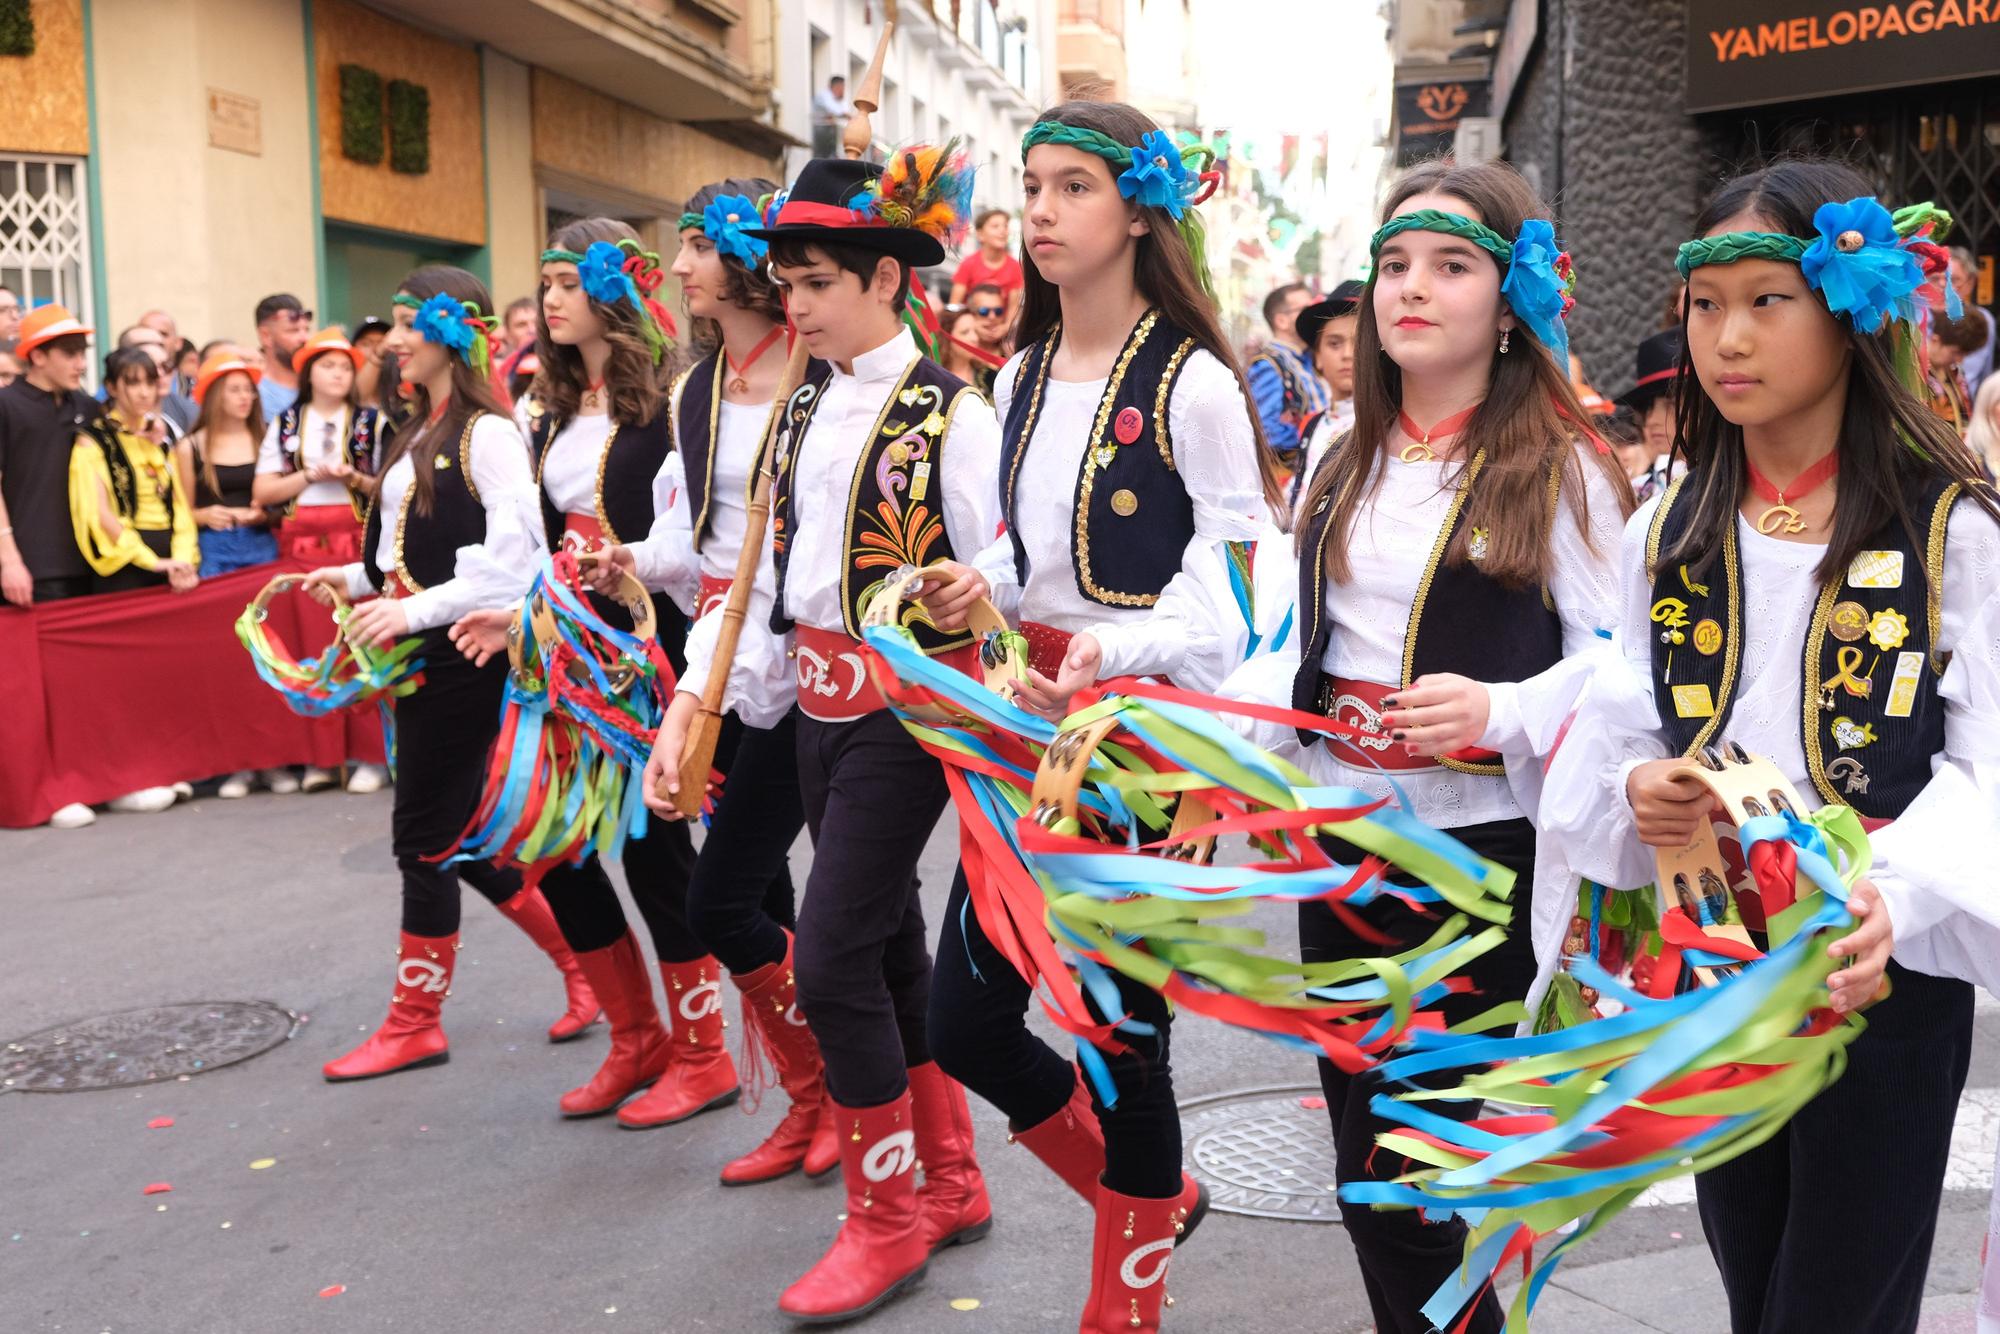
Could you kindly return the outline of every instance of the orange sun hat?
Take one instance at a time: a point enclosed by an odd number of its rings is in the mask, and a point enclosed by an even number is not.
[[[21,320],[14,352],[24,363],[29,351],[61,338],[73,335],[91,335],[94,331],[91,326],[86,325],[65,307],[52,303],[35,308]]]
[[[234,349],[214,352],[201,364],[192,388],[192,397],[198,405],[202,404],[209,388],[219,379],[231,373],[242,372],[249,376],[253,385],[261,380],[261,372]]]
[[[340,327],[331,326],[313,333],[294,353],[291,360],[292,368],[296,374],[303,375],[310,360],[323,353],[339,351],[347,354],[358,371],[365,359],[364,354],[354,347]]]

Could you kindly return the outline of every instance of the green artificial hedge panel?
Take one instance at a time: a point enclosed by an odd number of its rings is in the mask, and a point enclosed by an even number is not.
[[[0,56],[31,56],[35,49],[35,32],[30,0],[0,0]]]
[[[341,111],[341,145],[343,155],[351,160],[371,165],[381,163],[384,154],[383,99],[383,79],[374,71],[354,64],[342,64],[339,68]]]
[[[427,174],[429,163],[429,99],[427,89],[421,85],[398,79],[387,84],[389,127],[389,165],[393,171],[409,174]]]

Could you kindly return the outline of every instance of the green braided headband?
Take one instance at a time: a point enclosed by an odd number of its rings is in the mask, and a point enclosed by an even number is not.
[[[540,262],[545,264],[549,263],[566,262],[580,266],[585,258],[583,254],[565,249],[551,248],[541,253]]]
[[[1070,147],[1094,154],[1121,168],[1129,164],[1133,148],[1099,131],[1051,120],[1034,123],[1023,137],[1021,150],[1024,164],[1030,148],[1043,144]]]
[[[684,231],[690,229],[705,229],[705,219],[703,214],[694,212],[685,212],[679,216],[676,231]]]
[[[1686,280],[1695,268],[1710,265],[1725,265],[1748,259],[1760,259],[1797,264],[1801,262],[1810,244],[1809,240],[1787,234],[1745,231],[1720,234],[1688,241],[1678,247],[1674,264],[1681,277]]]
[[[1410,230],[1422,230],[1458,236],[1471,241],[1490,254],[1503,270],[1512,263],[1514,246],[1495,231],[1481,223],[1459,214],[1435,209],[1421,209],[1391,218],[1374,233],[1370,243],[1371,259],[1378,255],[1381,248],[1390,238]]]

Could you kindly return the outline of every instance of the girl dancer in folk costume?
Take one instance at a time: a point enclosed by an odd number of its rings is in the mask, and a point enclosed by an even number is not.
[[[358,560],[366,508],[377,487],[375,472],[381,425],[379,410],[359,403],[356,372],[365,359],[336,326],[315,332],[292,355],[299,386],[299,397],[268,424],[259,450],[253,496],[257,504],[281,510],[280,549],[285,558],[309,566]],[[356,760],[345,783],[348,792],[377,792],[387,779],[386,768],[363,757],[382,758],[383,738],[374,712],[348,709],[313,724],[317,762],[303,773],[302,786],[308,792],[333,786],[337,776],[320,764]],[[314,623],[301,635],[300,652],[319,652],[330,644],[333,636]]]
[[[996,395],[1004,429],[1000,475],[1006,534],[923,597],[940,627],[958,628],[971,602],[990,593],[1002,610],[1017,614],[1034,658],[1020,701],[1057,718],[1072,694],[1101,678],[1153,674],[1196,689],[1213,689],[1237,662],[1242,619],[1232,587],[1236,558],[1258,537],[1270,503],[1282,503],[1241,374],[1218,327],[1206,281],[1195,202],[1209,187],[1162,130],[1126,104],[1071,102],[1046,111],[1023,139],[1026,292],[1017,353],[1000,372]],[[1181,1170],[1181,1136],[1169,1061],[1170,1008],[1157,992],[1116,975],[1119,1003],[1140,1031],[1120,1034],[1128,1050],[1103,1058],[1110,1090],[1094,1087],[1025,1025],[1031,990],[970,913],[964,873],[954,883],[933,980],[930,1028],[938,1061],[948,1072],[1008,1114],[1013,1135],[1097,1210],[1098,1227],[1084,1331],[1156,1327],[1164,1295],[1164,1258],[1134,1266],[1130,1257],[1182,1239],[1207,1208],[1200,1187]]]
[[[1508,939],[1468,968],[1474,990],[1440,1002],[1448,1024],[1526,997],[1535,971],[1530,929],[1540,769],[1589,667],[1585,651],[1617,614],[1612,558],[1631,494],[1609,453],[1576,439],[1584,417],[1567,377],[1568,258],[1559,253],[1545,209],[1511,166],[1419,166],[1397,181],[1373,244],[1375,271],[1360,298],[1354,424],[1311,478],[1298,516],[1298,636],[1288,649],[1245,666],[1224,690],[1361,724],[1380,738],[1356,744],[1299,733],[1300,763],[1314,778],[1413,806],[1415,815],[1518,874]],[[1415,1211],[1346,1214],[1377,1328],[1387,1334],[1424,1334],[1433,1327],[1420,1310],[1459,1262],[1464,1223],[1425,1223]],[[1323,903],[1300,908],[1301,949],[1308,962],[1393,952],[1419,942],[1430,926],[1401,901],[1386,897],[1339,920]],[[1378,1076],[1348,1074],[1320,1061],[1341,1182],[1394,1178],[1399,1158],[1376,1148]],[[1471,1330],[1498,1331],[1502,1313],[1489,1293],[1469,1316]],[[1252,737],[1276,750],[1290,735],[1264,724]],[[1453,1116],[1473,1116],[1477,1105],[1451,1104]]]
[[[905,564],[920,565],[983,549],[997,530],[998,421],[977,395],[926,357],[901,322],[912,268],[942,262],[941,234],[959,230],[971,173],[954,147],[899,150],[886,170],[849,160],[814,159],[753,238],[770,244],[771,275],[787,293],[792,322],[817,362],[785,406],[776,456],[771,563],[759,575],[725,703],[751,722],[783,716],[786,701],[751,697],[795,640],[798,782],[816,850],[795,936],[797,999],[821,1048],[849,1210],[829,1252],[782,1296],[779,1309],[806,1322],[829,1322],[870,1311],[921,1277],[934,1248],[983,1236],[991,1222],[964,1094],[930,1059],[925,1020],[931,966],[916,879],[918,858],[948,798],[944,777],[868,683],[858,640],[861,616],[879,586]],[[690,634],[688,672],[661,728],[646,781],[676,788],[679,763],[723,617],[708,616]],[[969,635],[937,630],[913,607],[914,631],[926,652],[962,663],[973,651]]]
[[[380,595],[354,611],[343,631],[356,642],[385,647],[410,634],[422,636],[423,684],[396,704],[398,762],[394,778],[392,847],[402,878],[402,932],[392,1001],[386,1022],[365,1043],[323,1068],[328,1080],[364,1079],[449,1058],[439,1013],[453,977],[458,945],[461,876],[491,901],[555,962],[568,989],[568,1011],[550,1030],[551,1041],[566,1040],[593,1021],[600,1010],[539,889],[523,887],[519,872],[477,860],[445,865],[429,859],[451,847],[475,809],[488,748],[496,733],[506,671],[504,661],[476,668],[451,650],[446,627],[473,607],[519,599],[539,548],[532,480],[523,443],[487,385],[491,298],[476,277],[450,266],[427,266],[410,273],[397,290],[389,346],[399,357],[417,415],[392,441],[376,499],[368,511],[361,561],[315,570],[309,581],[352,597]]]
[[[715,613],[726,600],[746,533],[758,459],[786,358],[784,310],[765,272],[766,244],[745,234],[760,223],[756,201],[777,191],[774,182],[729,179],[706,186],[690,198],[681,217],[680,249],[673,266],[690,313],[715,348],[677,379],[669,399],[675,444],[653,484],[655,514],[650,532],[612,550],[598,574],[607,587],[622,570],[670,593],[696,617]],[[741,995],[747,1043],[760,1043],[792,1101],[788,1112],[762,1144],[722,1169],[723,1185],[753,1185],[803,1168],[817,1178],[839,1165],[832,1116],[826,1113],[819,1051],[797,1005],[792,931],[796,918],[787,855],[805,823],[797,778],[795,694],[784,658],[766,655],[767,676],[750,694],[772,700],[772,713],[754,713],[741,698],[724,723],[716,764],[726,775],[687,889],[687,914],[697,936],[728,971]],[[642,789],[658,818],[679,821],[682,813],[647,781]]]
[[[1627,525],[1621,554],[1623,672],[1600,674],[1552,774],[1546,820],[1579,872],[1604,886],[1635,888],[1654,881],[1652,847],[1684,847],[1709,804],[1672,759],[1728,740],[1772,761],[1807,801],[1849,805],[1870,829],[1874,866],[1849,901],[1860,927],[1827,950],[1845,962],[1827,978],[1836,1010],[1867,1009],[1841,1076],[1764,1144],[1696,1178],[1701,1221],[1727,1290],[1736,1334],[1846,1329],[1916,1330],[1958,1096],[1968,1071],[1973,1029],[1971,980],[2000,986],[1989,856],[1999,837],[2000,608],[1989,588],[2000,550],[1996,503],[1975,459],[1921,399],[1925,278],[1942,270],[1941,219],[1927,204],[1891,215],[1848,167],[1810,160],[1782,163],[1727,183],[1704,210],[1677,262],[1687,281],[1677,430],[1689,469]],[[1892,987],[1875,1000],[1884,965]]]
[[[592,217],[557,230],[543,253],[537,351],[541,369],[517,410],[538,476],[540,508],[550,549],[569,541],[590,550],[645,534],[655,521],[652,481],[673,449],[666,397],[671,320],[649,295],[665,275],[626,223]],[[622,858],[629,888],[649,928],[670,1008],[664,1024],[643,955],[599,857],[555,865],[542,878],[558,921],[612,1023],[611,1047],[594,1078],[558,1099],[564,1116],[585,1118],[618,1110],[621,1124],[634,1128],[668,1124],[737,1099],[737,1074],[724,1046],[719,967],[689,926],[685,901],[695,855],[686,826],[650,818],[641,836],[626,840]],[[477,662],[503,651],[511,608],[488,608],[460,621],[453,640]],[[664,638],[677,658],[686,623],[666,598],[654,598]],[[596,614],[620,629],[631,629],[631,617],[616,601],[594,596]],[[650,1085],[647,1096],[621,1107],[627,1098]]]

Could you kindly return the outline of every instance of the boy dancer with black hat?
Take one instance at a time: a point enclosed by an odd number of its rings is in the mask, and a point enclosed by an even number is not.
[[[1330,445],[1351,427],[1354,417],[1354,361],[1359,299],[1365,285],[1356,280],[1345,280],[1326,297],[1299,312],[1295,320],[1297,335],[1304,343],[1318,377],[1329,387],[1330,401],[1326,407],[1308,415],[1300,425],[1301,450],[1292,484],[1293,503]]]
[[[1628,460],[1626,447],[1619,447],[1620,462],[1625,464],[1638,501],[1643,502],[1664,489],[1670,480],[1670,458],[1675,432],[1675,390],[1681,371],[1682,331],[1677,327],[1652,334],[1637,346],[1633,387],[1613,401],[1632,413],[1642,433]]]
[[[909,736],[868,681],[859,641],[861,616],[879,586],[903,566],[973,558],[998,532],[999,423],[975,391],[925,356],[902,322],[911,268],[943,261],[941,234],[961,230],[971,171],[951,146],[900,150],[885,170],[846,159],[813,159],[776,203],[768,227],[746,232],[769,243],[772,278],[786,295],[790,320],[816,360],[806,382],[780,409],[769,555],[758,574],[724,705],[750,715],[772,705],[754,698],[773,655],[790,652],[798,706],[798,774],[815,852],[794,942],[798,1003],[822,1050],[848,1200],[846,1220],[828,1253],[781,1296],[781,1311],[813,1324],[870,1312],[918,1279],[934,1250],[983,1237],[992,1221],[963,1091],[932,1064],[924,1031],[931,963],[916,882],[918,858],[949,797],[941,769]],[[681,690],[663,723],[644,784],[649,803],[678,788],[679,763],[723,618],[704,617],[691,632]],[[939,632],[915,603],[903,615],[925,652],[969,664],[971,636]]]

